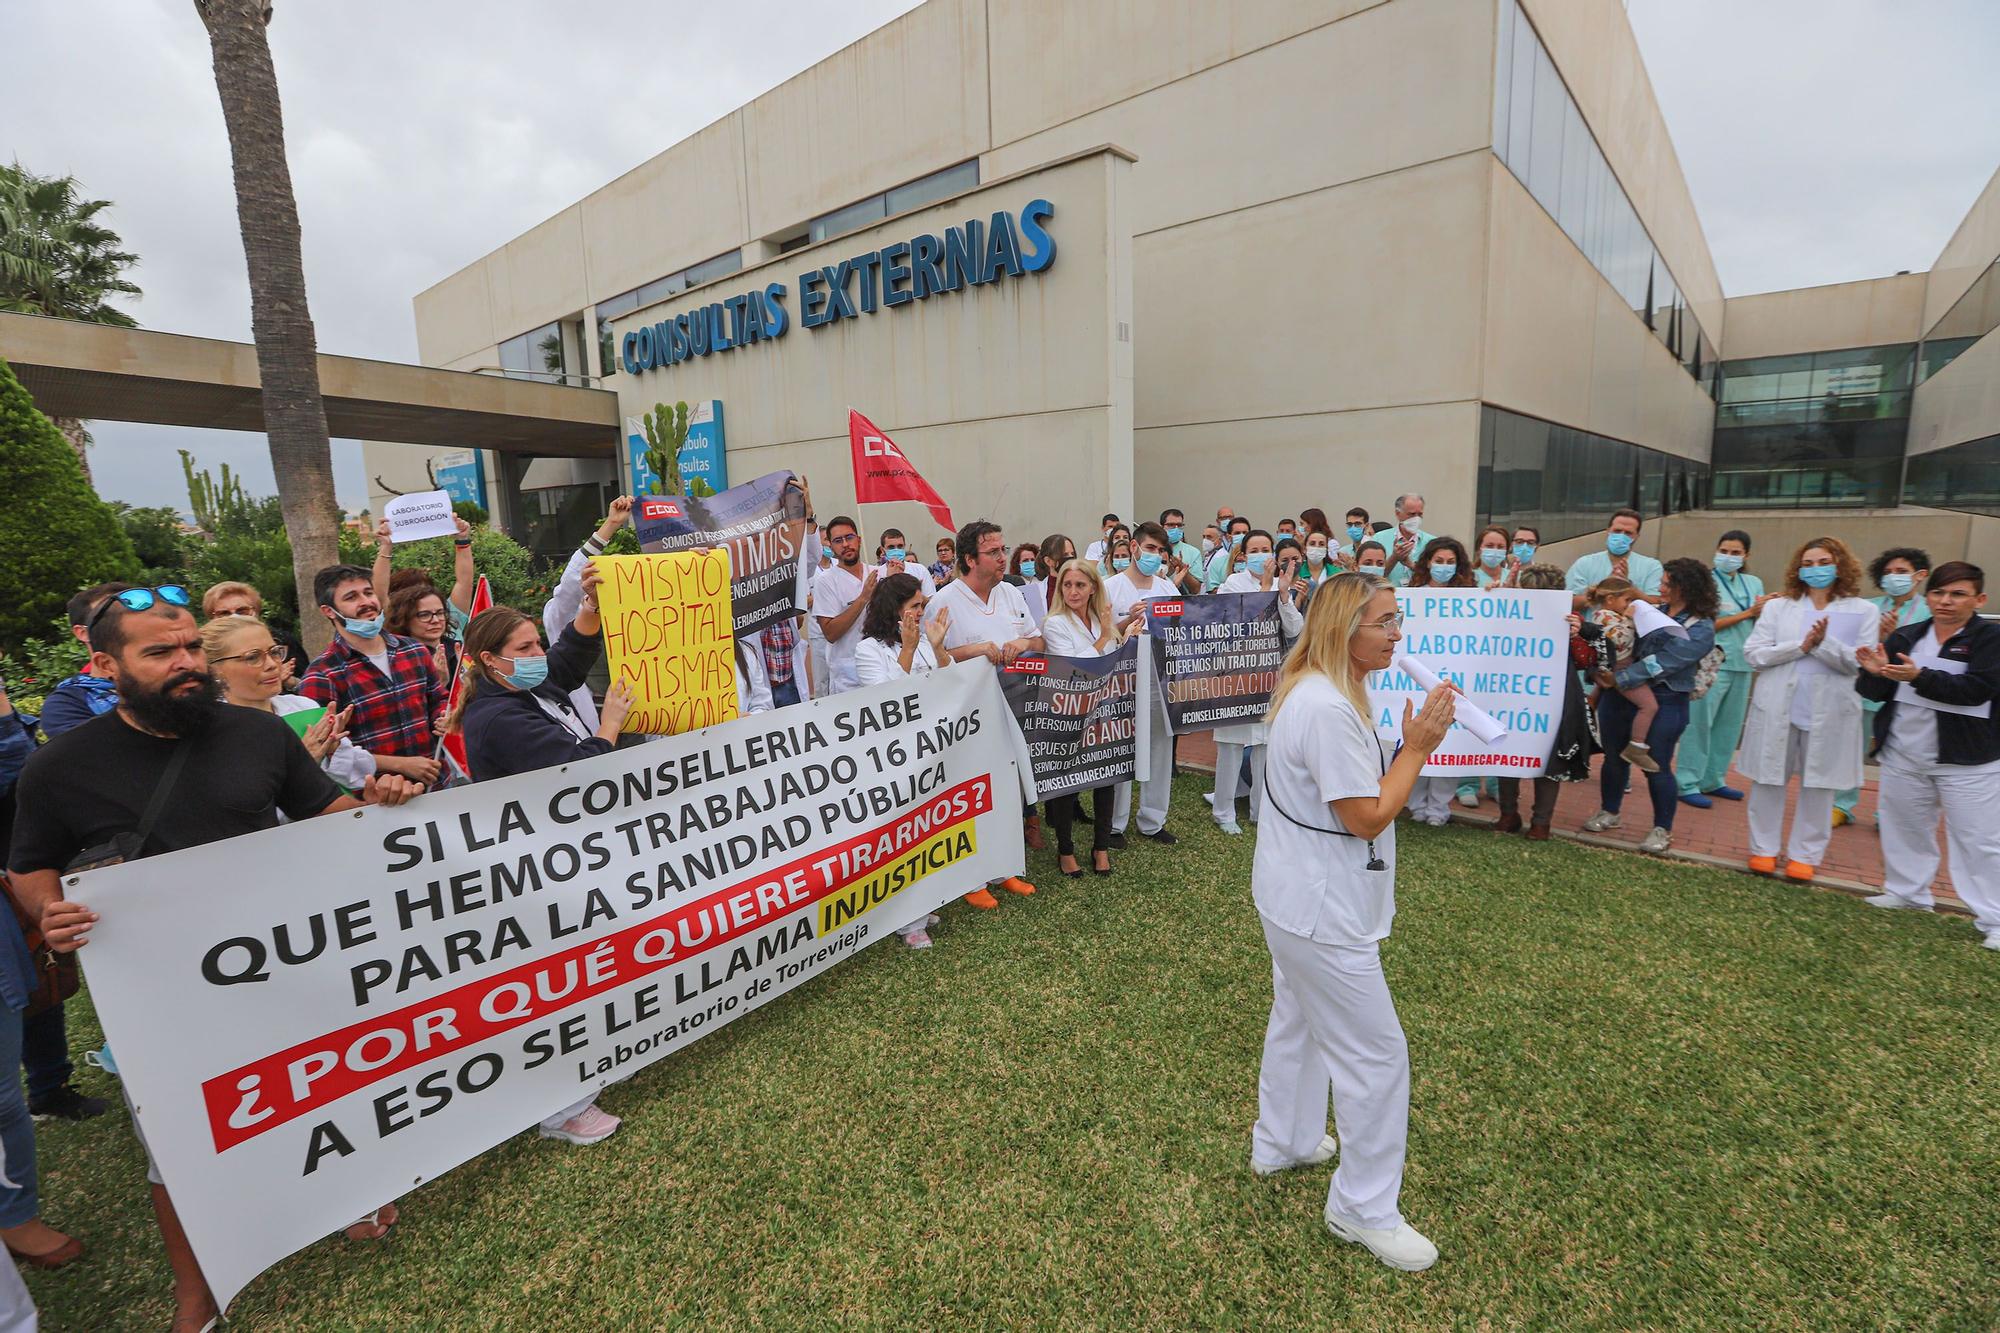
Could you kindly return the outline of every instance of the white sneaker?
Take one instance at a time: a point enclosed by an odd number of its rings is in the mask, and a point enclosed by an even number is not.
[[[605,1113],[593,1103],[583,1111],[567,1120],[558,1128],[543,1127],[540,1131],[542,1137],[556,1139],[580,1146],[595,1144],[611,1136],[622,1125],[620,1118]]]
[[[1256,1175],[1268,1177],[1297,1167],[1321,1164],[1332,1159],[1338,1150],[1335,1137],[1330,1134],[1324,1136],[1318,1148],[1310,1155],[1302,1159],[1271,1165],[1261,1164],[1253,1159],[1251,1165]]]
[[[1215,801],[1215,794],[1212,790],[1207,792],[1203,793],[1203,800],[1207,803],[1213,806]]]
[[[937,925],[941,923],[941,916],[934,912],[928,914],[926,920],[926,926],[932,926]]]
[[[933,942],[926,930],[919,929],[900,935],[903,941],[910,949],[927,949],[931,947]]]
[[[1384,1264],[1403,1271],[1414,1272],[1422,1271],[1434,1264],[1439,1256],[1435,1245],[1405,1221],[1392,1229],[1365,1228],[1338,1214],[1329,1207],[1324,1214],[1325,1223],[1338,1238],[1365,1246]]]
[[[2000,929],[1996,929],[1986,934],[1983,941],[1983,947],[1990,950],[2000,951]]]
[[[1606,811],[1600,809],[1586,820],[1582,826],[1584,831],[1596,833],[1619,828],[1621,824],[1621,818],[1619,814]]]
[[[1670,831],[1656,826],[1643,838],[1639,845],[1639,850],[1644,853],[1663,854],[1670,848],[1672,839]]]
[[[1871,896],[1864,899],[1866,904],[1874,907],[1893,910],[1899,909],[1924,911],[1928,912],[1932,910],[1930,905],[1916,903],[1896,894],[1886,892],[1881,894]]]
[[[1478,809],[1480,804],[1479,798],[1476,792],[1462,792],[1457,794],[1455,798],[1461,807],[1469,809]]]
[[[1244,832],[1236,820],[1222,820],[1218,819],[1216,824],[1222,833],[1234,836],[1239,836]]]

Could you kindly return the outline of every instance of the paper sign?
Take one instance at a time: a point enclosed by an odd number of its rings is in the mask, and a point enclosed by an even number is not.
[[[1932,699],[1917,692],[1911,682],[1900,682],[1895,694],[1896,703],[1921,707],[1939,712],[1946,712],[1988,720],[1992,715],[1993,704],[1991,700],[1972,705],[1951,704]],[[1969,665],[1964,661],[1947,659],[1920,646],[1907,658],[1911,664],[1923,669],[1934,670],[1947,675],[1965,675]]]
[[[1679,638],[1689,638],[1686,628],[1670,616],[1648,603],[1635,600],[1630,607],[1630,615],[1636,642],[1655,632],[1664,630]]]
[[[1507,735],[1508,728],[1461,693],[1455,701],[1453,720],[1467,729],[1484,744],[1491,745]],[[1399,653],[1393,660],[1394,667],[1410,676],[1425,693],[1437,689],[1441,682],[1438,676],[1423,664]]]
[[[451,497],[442,489],[393,497],[384,504],[384,516],[391,525],[391,541],[398,544],[409,541],[456,535],[456,522]]]
[[[1813,623],[1823,620],[1827,624],[1826,640],[1852,649],[1860,643],[1863,627],[1871,620],[1872,612],[1861,610],[1837,610],[1818,617]],[[1801,667],[1803,674],[1818,675],[1837,675],[1836,671],[1812,654],[1806,654]]]
[[[603,577],[597,591],[611,681],[630,683],[636,698],[623,729],[634,734],[679,735],[739,716],[731,594],[732,582],[727,549],[593,558]]]

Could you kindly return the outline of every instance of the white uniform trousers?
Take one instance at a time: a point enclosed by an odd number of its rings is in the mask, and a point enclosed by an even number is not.
[[[1328,1199],[1331,1209],[1367,1228],[1394,1228],[1400,1224],[1399,1199],[1407,1147],[1410,1072],[1407,1046],[1381,967],[1378,945],[1340,946],[1320,943],[1278,928],[1260,917],[1273,963],[1274,1000],[1266,1034],[1259,1080],[1259,1117],[1253,1130],[1252,1162],[1273,1167],[1303,1160],[1317,1150],[1325,1133],[1330,1086],[1339,1148]]]
[[[1984,934],[2000,930],[2000,766],[1983,765],[1973,769],[1939,764],[1922,770],[1908,765],[1891,749],[1882,756],[1877,806],[1884,861],[1884,890],[1924,908],[1935,905],[1931,885],[1940,864],[1936,824],[1943,815],[1953,886]]]
[[[830,693],[830,667],[828,661],[828,647],[824,639],[810,639],[809,655],[812,698],[826,698]]]
[[[1750,852],[1754,856],[1777,857],[1783,843],[1787,858],[1815,868],[1821,863],[1830,840],[1835,789],[1801,785],[1788,841],[1784,837],[1784,814],[1788,784],[1752,783],[1747,802]],[[1786,775],[1789,779],[1803,774],[1811,735],[1804,729],[1790,726],[1786,754]]]
[[[1235,820],[1245,745],[1217,742],[1216,747],[1216,761],[1213,811],[1218,822]],[[1248,747],[1250,759],[1251,787],[1249,795],[1250,818],[1253,823],[1262,821],[1263,815],[1262,797],[1267,748],[1263,743]]]
[[[1449,821],[1452,801],[1459,780],[1449,777],[1418,777],[1406,805],[1413,817],[1422,822],[1441,827]]]
[[[1137,822],[1138,832],[1142,834],[1158,833],[1165,826],[1172,789],[1173,759],[1173,737],[1169,729],[1163,705],[1155,694],[1149,710],[1150,762],[1149,770],[1140,776],[1140,806]],[[1114,797],[1112,827],[1115,833],[1124,834],[1131,815],[1132,783],[1118,783]]]

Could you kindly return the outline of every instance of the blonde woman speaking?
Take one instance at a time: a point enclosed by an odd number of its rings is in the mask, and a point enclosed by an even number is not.
[[[1452,721],[1455,699],[1447,686],[1432,692],[1419,710],[1405,704],[1401,745],[1390,757],[1371,722],[1365,679],[1390,664],[1402,627],[1392,586],[1384,579],[1348,572],[1328,579],[1311,601],[1301,638],[1282,666],[1269,717],[1265,813],[1253,865],[1253,895],[1273,962],[1274,999],[1264,1046],[1250,1162],[1259,1175],[1324,1162],[1337,1150],[1325,1130],[1330,1078],[1340,1158],[1323,1216],[1336,1237],[1365,1246],[1389,1267],[1418,1272],[1436,1262],[1437,1248],[1403,1219],[1398,1205],[1408,1139],[1409,1054],[1381,966],[1379,948],[1394,915],[1395,818]]]

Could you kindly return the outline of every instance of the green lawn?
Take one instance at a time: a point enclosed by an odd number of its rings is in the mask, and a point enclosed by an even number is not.
[[[232,1326],[249,1329],[968,1328],[1992,1329],[2000,1326],[2000,962],[1961,920],[1872,911],[1851,899],[1689,866],[1463,829],[1405,829],[1397,931],[1384,950],[1414,1063],[1411,1152],[1402,1207],[1444,1255],[1426,1275],[1399,1275],[1327,1235],[1319,1218],[1330,1166],[1260,1181],[1246,1167],[1270,971],[1248,890],[1251,841],[1215,833],[1190,776],[1176,793],[1178,849],[1134,843],[1113,879],[1063,880],[1048,853],[1030,855],[1040,894],[984,915],[954,904],[928,954],[888,942],[606,1094],[626,1127],[604,1146],[580,1150],[522,1135],[404,1201],[404,1220],[386,1246],[325,1242],[274,1268],[240,1297]],[[45,1215],[92,1247],[85,1263],[29,1278],[49,1329],[165,1328],[168,1276],[145,1202],[141,1159],[119,1113],[41,1137]],[[72,1045],[95,1045],[94,1020],[76,1003]]]

